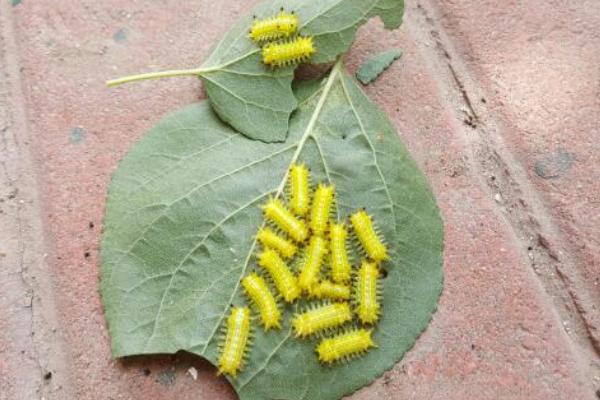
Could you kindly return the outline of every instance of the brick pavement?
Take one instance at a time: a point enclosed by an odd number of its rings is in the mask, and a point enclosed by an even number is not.
[[[446,230],[445,289],[431,325],[404,359],[375,383],[352,396],[357,399],[592,399],[600,387],[598,314],[600,267],[598,232],[600,218],[598,140],[600,132],[600,3],[590,0],[576,2],[524,0],[520,1],[426,0],[408,2],[404,27],[399,32],[384,32],[378,20],[359,30],[359,37],[347,59],[351,71],[370,54],[398,45],[405,55],[366,91],[389,115],[402,138],[430,180],[443,213]],[[104,79],[133,72],[197,65],[234,19],[252,5],[229,0],[218,2],[165,0],[124,2],[3,0],[0,10],[0,130],[3,140],[0,218],[3,228],[0,252],[0,399],[205,399],[232,399],[236,396],[208,363],[188,355],[141,357],[119,361],[111,360],[98,291],[98,252],[106,190],[112,170],[131,145],[168,110],[202,98],[200,83],[190,78],[148,82],[113,90],[103,87]],[[200,372],[196,382],[186,371],[193,366]]]

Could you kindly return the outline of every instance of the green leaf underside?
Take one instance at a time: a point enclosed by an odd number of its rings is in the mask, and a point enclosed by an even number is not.
[[[296,12],[300,20],[300,34],[313,37],[317,51],[311,60],[312,64],[333,62],[340,55],[346,52],[353,41],[357,29],[369,19],[376,16],[381,16],[386,28],[394,29],[401,25],[404,6],[403,0],[292,0],[290,1],[269,1],[259,4],[250,15],[237,22],[228,32],[201,67],[205,71],[201,75],[209,98],[215,110],[223,120],[240,132],[251,138],[267,142],[284,141],[287,135],[289,118],[297,105],[291,86],[294,68],[290,67],[273,69],[262,64],[261,49],[248,36],[248,30],[252,23],[252,14],[262,19],[277,14],[282,6],[287,10]]]
[[[378,78],[394,61],[400,58],[402,53],[399,49],[390,49],[392,50],[385,51],[374,56],[365,61],[360,67],[356,74],[357,79],[362,83],[366,85]]]
[[[256,268],[254,234],[263,221],[260,206],[269,196],[283,195],[286,172],[293,161],[304,161],[310,166],[314,183],[328,180],[336,185],[338,218],[346,218],[353,210],[365,206],[374,217],[391,250],[391,261],[383,266],[390,272],[384,282],[382,319],[373,332],[378,348],[351,362],[330,367],[320,366],[314,351],[317,340],[294,340],[289,320],[297,305],[285,307],[283,330],[265,333],[255,320],[255,337],[246,368],[232,383],[241,399],[337,399],[367,384],[393,366],[412,345],[428,323],[441,291],[442,226],[436,203],[425,179],[403,146],[387,119],[337,64],[320,86],[313,81],[297,88],[301,105],[290,121],[290,134],[285,142],[268,144],[247,139],[219,121],[207,103],[194,104],[169,115],[136,145],[119,166],[110,188],[102,252],[102,296],[111,334],[113,354],[117,357],[137,354],[168,353],[184,350],[200,355],[217,365],[220,329],[231,305],[246,304],[239,287],[241,277]]]

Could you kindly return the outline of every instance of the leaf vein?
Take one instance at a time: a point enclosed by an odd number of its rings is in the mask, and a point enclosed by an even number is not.
[[[292,329],[291,326],[287,334],[283,338],[275,347],[266,358],[263,364],[258,368],[256,370],[246,381],[239,386],[238,391],[241,391],[243,387],[244,387],[256,377],[260,372],[264,371],[272,358],[283,345],[291,337]]]
[[[342,88],[345,96],[348,102],[351,107],[353,113],[359,124],[362,133],[366,139],[368,143],[373,154],[374,159],[376,168],[379,176],[383,183],[389,203],[393,205],[393,200],[389,189],[389,185],[386,180],[377,161],[377,154],[374,146],[369,136],[366,131],[362,120],[352,100],[343,78],[340,79]],[[397,234],[396,221],[395,211],[392,206],[391,210],[392,216],[394,223],[394,234]]]
[[[251,205],[257,202],[273,191],[269,191],[261,194],[253,199],[249,202],[244,204],[226,216],[220,221],[203,236],[202,240],[185,255],[180,263],[176,267],[172,273],[169,283],[163,293],[155,319],[152,333],[146,343],[145,348],[147,348],[156,333],[156,329],[164,306],[164,302],[170,290],[171,290],[174,279],[184,264],[191,255],[195,251],[220,227],[231,218],[247,208]]]
[[[220,180],[244,170],[252,166],[268,160],[276,156],[294,148],[296,144],[292,144],[277,151],[272,153],[265,157],[257,160],[228,172],[220,175],[208,181],[196,186],[182,196],[176,199],[166,206],[160,214],[156,216],[132,243],[127,250],[123,251],[124,254],[115,262],[119,263],[126,254],[130,254],[137,243],[142,240],[155,223],[166,213],[173,204],[184,199],[196,191],[202,188],[212,184]]]

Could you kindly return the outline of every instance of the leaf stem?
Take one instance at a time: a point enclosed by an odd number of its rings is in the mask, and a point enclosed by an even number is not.
[[[171,70],[139,74],[127,76],[107,81],[106,84],[109,87],[114,87],[126,83],[151,79],[184,76],[195,76],[199,77],[205,74],[218,71],[260,51],[260,49],[250,52],[220,65],[204,68],[185,69],[177,70]]]
[[[107,86],[112,87],[120,85],[126,83],[145,80],[159,78],[173,77],[182,76],[198,76],[207,71],[198,67],[194,69],[173,70],[154,72],[146,73],[127,76],[107,81],[106,84]]]

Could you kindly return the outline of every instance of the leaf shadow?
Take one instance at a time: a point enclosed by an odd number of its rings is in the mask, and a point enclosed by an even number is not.
[[[302,81],[314,79],[323,77],[332,69],[332,64],[302,64],[297,67],[294,73],[294,81]]]

